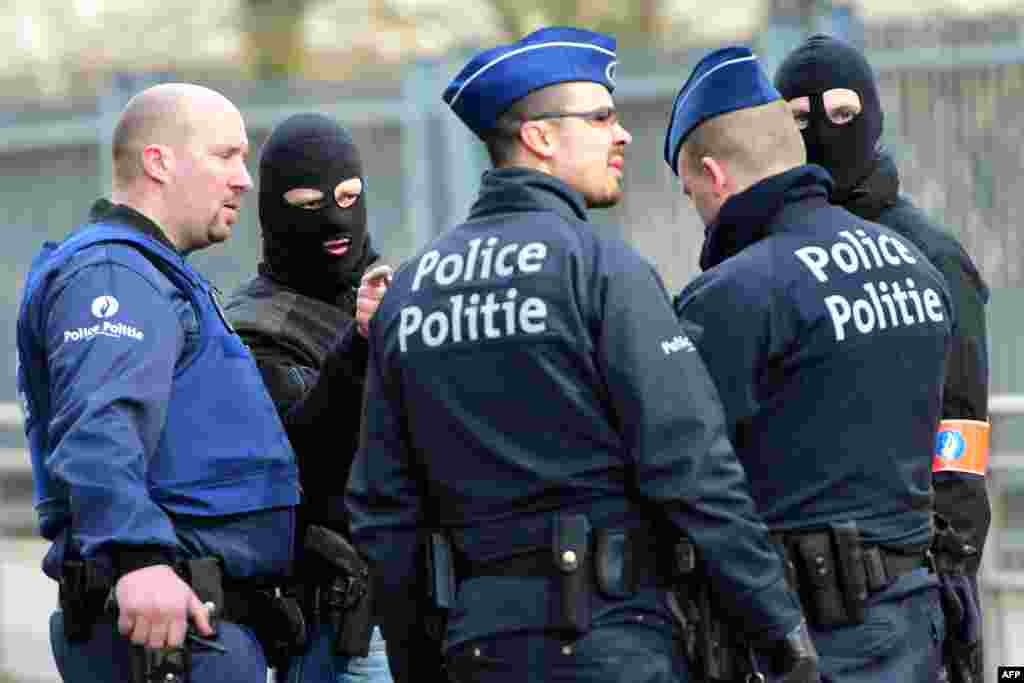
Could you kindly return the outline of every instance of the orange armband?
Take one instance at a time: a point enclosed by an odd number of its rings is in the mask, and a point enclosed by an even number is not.
[[[986,421],[963,419],[944,419],[940,423],[936,437],[932,468],[932,472],[963,472],[986,476],[989,457],[989,441],[991,425]]]

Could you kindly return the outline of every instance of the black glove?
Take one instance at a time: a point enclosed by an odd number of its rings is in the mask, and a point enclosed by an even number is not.
[[[982,613],[977,598],[977,587],[972,577],[960,575],[939,574],[942,602],[946,624],[944,651],[945,663],[951,683],[980,683],[983,679],[983,662],[981,636]]]
[[[774,670],[780,674],[779,683],[819,683],[818,664],[818,655],[810,635],[806,622],[802,622],[777,644],[772,653],[772,663]]]
[[[944,660],[951,683],[979,683],[983,680],[982,613],[980,606],[976,576],[970,570],[979,553],[967,535],[958,531],[941,515],[935,514],[933,518],[935,530],[931,549],[936,572],[939,579],[946,629],[944,647]]]

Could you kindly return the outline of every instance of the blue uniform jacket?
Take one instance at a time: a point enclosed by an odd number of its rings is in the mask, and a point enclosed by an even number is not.
[[[684,530],[693,538],[728,611],[741,617],[755,640],[777,639],[798,623],[801,615],[750,499],[745,477],[726,438],[720,402],[702,363],[675,317],[667,295],[653,268],[625,243],[600,236],[588,222],[582,196],[552,176],[517,167],[488,172],[468,222],[453,228],[399,270],[372,322],[363,443],[352,468],[347,495],[355,540],[375,564],[381,581],[382,621],[390,652],[403,653],[417,618],[414,596],[422,594],[416,555],[417,530],[438,522],[452,534],[457,551],[471,561],[496,560],[526,549],[549,547],[554,513],[585,513],[595,528],[635,527],[654,520],[664,524],[666,554]],[[545,578],[479,577],[463,582],[449,622],[448,645],[504,632],[550,627],[557,599]],[[593,600],[595,626],[635,618],[638,612],[666,623],[669,618],[658,593],[648,586],[634,600]]]
[[[701,258],[702,273],[675,300],[679,317],[701,328],[696,340],[723,399],[730,437],[749,477],[758,509],[772,529],[808,528],[855,519],[867,541],[897,546],[927,546],[930,533],[932,450],[942,405],[943,371],[951,336],[950,302],[944,279],[909,239],[827,203],[831,178],[818,166],[803,166],[765,180],[726,202],[716,223],[709,230]]]
[[[209,286],[162,237],[158,228],[141,215],[123,206],[97,223],[85,226],[60,244],[47,244],[29,272],[18,326],[19,392],[23,398],[36,487],[35,500],[43,536],[56,542],[43,565],[50,577],[59,578],[60,562],[69,546],[84,557],[99,557],[123,568],[128,553],[152,552],[165,558],[214,554],[221,557],[228,576],[283,575],[290,571],[294,510],[299,495],[294,455],[251,355],[220,315]]]

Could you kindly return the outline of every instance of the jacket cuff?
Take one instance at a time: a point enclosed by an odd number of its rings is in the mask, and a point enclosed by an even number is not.
[[[801,605],[795,593],[789,588],[783,578],[775,583],[755,592],[744,601],[753,607],[754,618],[746,623],[747,635],[751,644],[757,649],[770,648],[785,640],[786,636],[805,621]]]
[[[169,549],[162,546],[152,545],[145,546],[111,545],[110,550],[116,577],[120,577],[137,570],[156,565],[167,565],[173,567],[175,562],[174,553]]]
[[[341,338],[334,352],[341,354],[346,372],[351,378],[361,381],[364,379],[368,364],[369,346],[368,339],[364,337],[358,332],[356,324],[352,324]]]

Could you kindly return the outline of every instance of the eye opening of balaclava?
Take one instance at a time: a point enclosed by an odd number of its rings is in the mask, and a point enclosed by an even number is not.
[[[263,261],[272,276],[307,295],[332,301],[345,290],[357,284],[369,256],[365,194],[366,184],[359,153],[349,132],[329,117],[316,113],[304,113],[291,116],[276,126],[261,149],[259,165],[259,213],[263,242]],[[294,206],[285,200],[284,194],[295,188],[318,189],[323,195],[322,207],[315,209]],[[335,199],[335,190],[339,183],[350,178],[359,178],[364,186],[361,194],[351,206],[342,208]],[[339,250],[338,240],[348,240],[347,249],[341,256],[328,249]]]
[[[854,188],[871,173],[875,165],[877,145],[882,132],[883,116],[873,71],[865,58],[856,48],[832,36],[817,34],[810,37],[785,58],[776,73],[775,86],[786,101],[805,96],[811,101],[807,127],[801,130],[807,150],[808,162],[824,166],[835,180],[833,200],[841,203],[847,199]],[[861,113],[845,124],[835,124],[828,118],[823,101],[823,92],[843,87],[857,93],[861,101]]]

